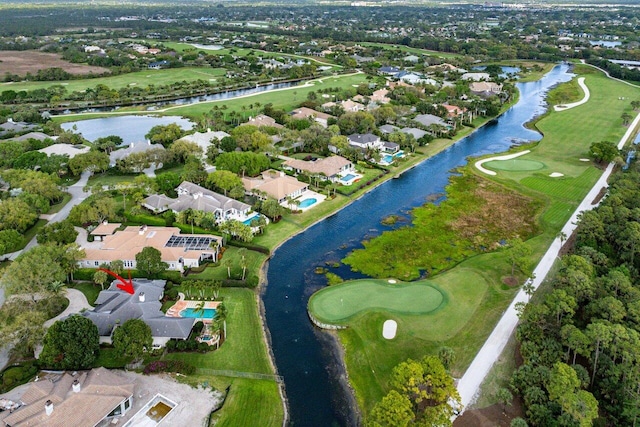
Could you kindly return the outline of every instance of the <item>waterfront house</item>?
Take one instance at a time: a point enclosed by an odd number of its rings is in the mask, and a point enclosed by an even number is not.
[[[133,295],[117,287],[121,283],[118,279],[113,281],[108,289],[100,292],[96,300],[94,309],[85,311],[82,315],[92,321],[98,328],[100,343],[111,344],[113,331],[129,319],[140,319],[150,327],[154,346],[156,348],[164,347],[170,339],[187,339],[196,320],[194,317],[178,317],[166,316],[161,310],[162,303],[160,301],[163,297],[166,280],[137,279],[131,279],[133,286]]]
[[[299,181],[295,178],[287,175],[280,171],[270,170],[262,172],[261,176],[256,178],[244,177],[242,179],[243,185],[247,194],[251,194],[263,200],[269,197],[276,199],[281,204],[286,203],[288,199],[293,199],[303,194],[308,188],[308,184]]]
[[[284,162],[282,166],[285,169],[293,170],[296,174],[305,173],[313,177],[320,177],[334,182],[339,181],[340,177],[355,171],[354,166],[352,162],[340,156],[331,156],[322,159],[318,159],[314,161],[307,161],[295,159],[290,159]]]
[[[135,256],[146,247],[153,247],[160,251],[162,261],[168,264],[168,269],[181,271],[189,267],[198,267],[204,260],[217,261],[220,249],[223,243],[222,237],[213,235],[187,234],[180,234],[179,227],[129,226],[122,230],[104,236],[102,242],[96,247],[85,247],[85,256],[78,263],[79,267],[96,268],[103,264],[107,264],[116,260],[122,260],[125,268],[135,269],[137,265]]]

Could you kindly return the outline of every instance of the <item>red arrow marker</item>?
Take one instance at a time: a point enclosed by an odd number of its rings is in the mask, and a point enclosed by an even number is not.
[[[133,283],[130,277],[128,281],[123,278],[117,274],[109,270],[103,268],[99,268],[98,270],[103,271],[119,280],[122,283],[116,284],[117,288],[122,290],[128,293],[133,295],[135,292],[133,285]],[[129,274],[130,276],[130,272],[129,270]]]

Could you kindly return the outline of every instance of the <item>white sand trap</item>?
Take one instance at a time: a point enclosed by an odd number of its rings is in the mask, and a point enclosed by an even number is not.
[[[390,340],[394,338],[395,338],[397,330],[397,323],[395,320],[389,319],[384,322],[383,326],[383,330],[382,334],[385,339]]]
[[[587,158],[580,158],[579,160],[582,162],[588,162],[591,160]]]
[[[393,284],[397,283],[396,280],[392,279],[390,279],[389,278],[388,283]]]
[[[549,175],[549,176],[553,178],[557,177],[561,177],[565,175],[563,174],[564,173],[554,172]]]
[[[498,156],[484,159],[476,162],[475,167],[482,172],[489,175],[494,176],[498,174],[493,171],[487,169],[482,166],[485,162],[496,160],[509,160],[530,153],[530,150],[526,150],[524,151],[515,153],[507,155]]]
[[[584,92],[584,96],[582,100],[573,103],[553,106],[555,111],[562,111],[576,107],[586,103],[590,97],[590,92],[588,88],[584,83],[585,78],[581,76],[578,80],[578,84]]]

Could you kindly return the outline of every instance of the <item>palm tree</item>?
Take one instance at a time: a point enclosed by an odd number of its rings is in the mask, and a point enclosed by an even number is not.
[[[55,295],[57,295],[61,292],[62,288],[66,285],[63,282],[59,281],[54,281],[47,286],[47,289]]]
[[[227,269],[228,274],[228,278],[232,277],[231,276],[231,271],[232,261],[228,257],[223,259],[222,263]]]
[[[245,248],[240,248],[238,251],[238,256],[240,256],[240,263],[243,271],[242,274],[242,279],[244,282],[245,278],[247,265],[246,258],[245,254],[246,256],[247,249]]]

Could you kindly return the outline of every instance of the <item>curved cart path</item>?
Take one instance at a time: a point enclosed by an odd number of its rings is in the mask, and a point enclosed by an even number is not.
[[[582,100],[572,103],[553,106],[555,111],[562,111],[576,107],[584,104],[589,101],[590,96],[590,92],[588,88],[584,83],[585,79],[583,76],[578,79],[578,83],[584,92],[584,96]]]
[[[527,303],[529,298],[525,292],[521,289],[513,300],[457,385],[462,404],[465,408],[474,401],[481,384],[493,365],[504,349],[518,322],[518,318],[515,306],[520,302]],[[570,236],[576,228],[579,214],[585,211],[590,210],[597,206],[594,202],[602,189],[608,187],[607,181],[613,169],[613,163],[611,163],[580,204],[561,230],[566,236]],[[545,278],[559,254],[562,243],[560,239],[556,237],[535,269],[532,284],[536,290]],[[640,114],[639,113],[617,145],[620,150],[629,139],[640,122]]]
[[[489,170],[483,167],[483,164],[495,160],[509,160],[530,153],[530,150],[526,150],[524,151],[515,153],[507,155],[497,156],[492,157],[480,160],[475,163],[475,167],[482,172],[489,175],[494,176],[498,174],[495,171]]]

